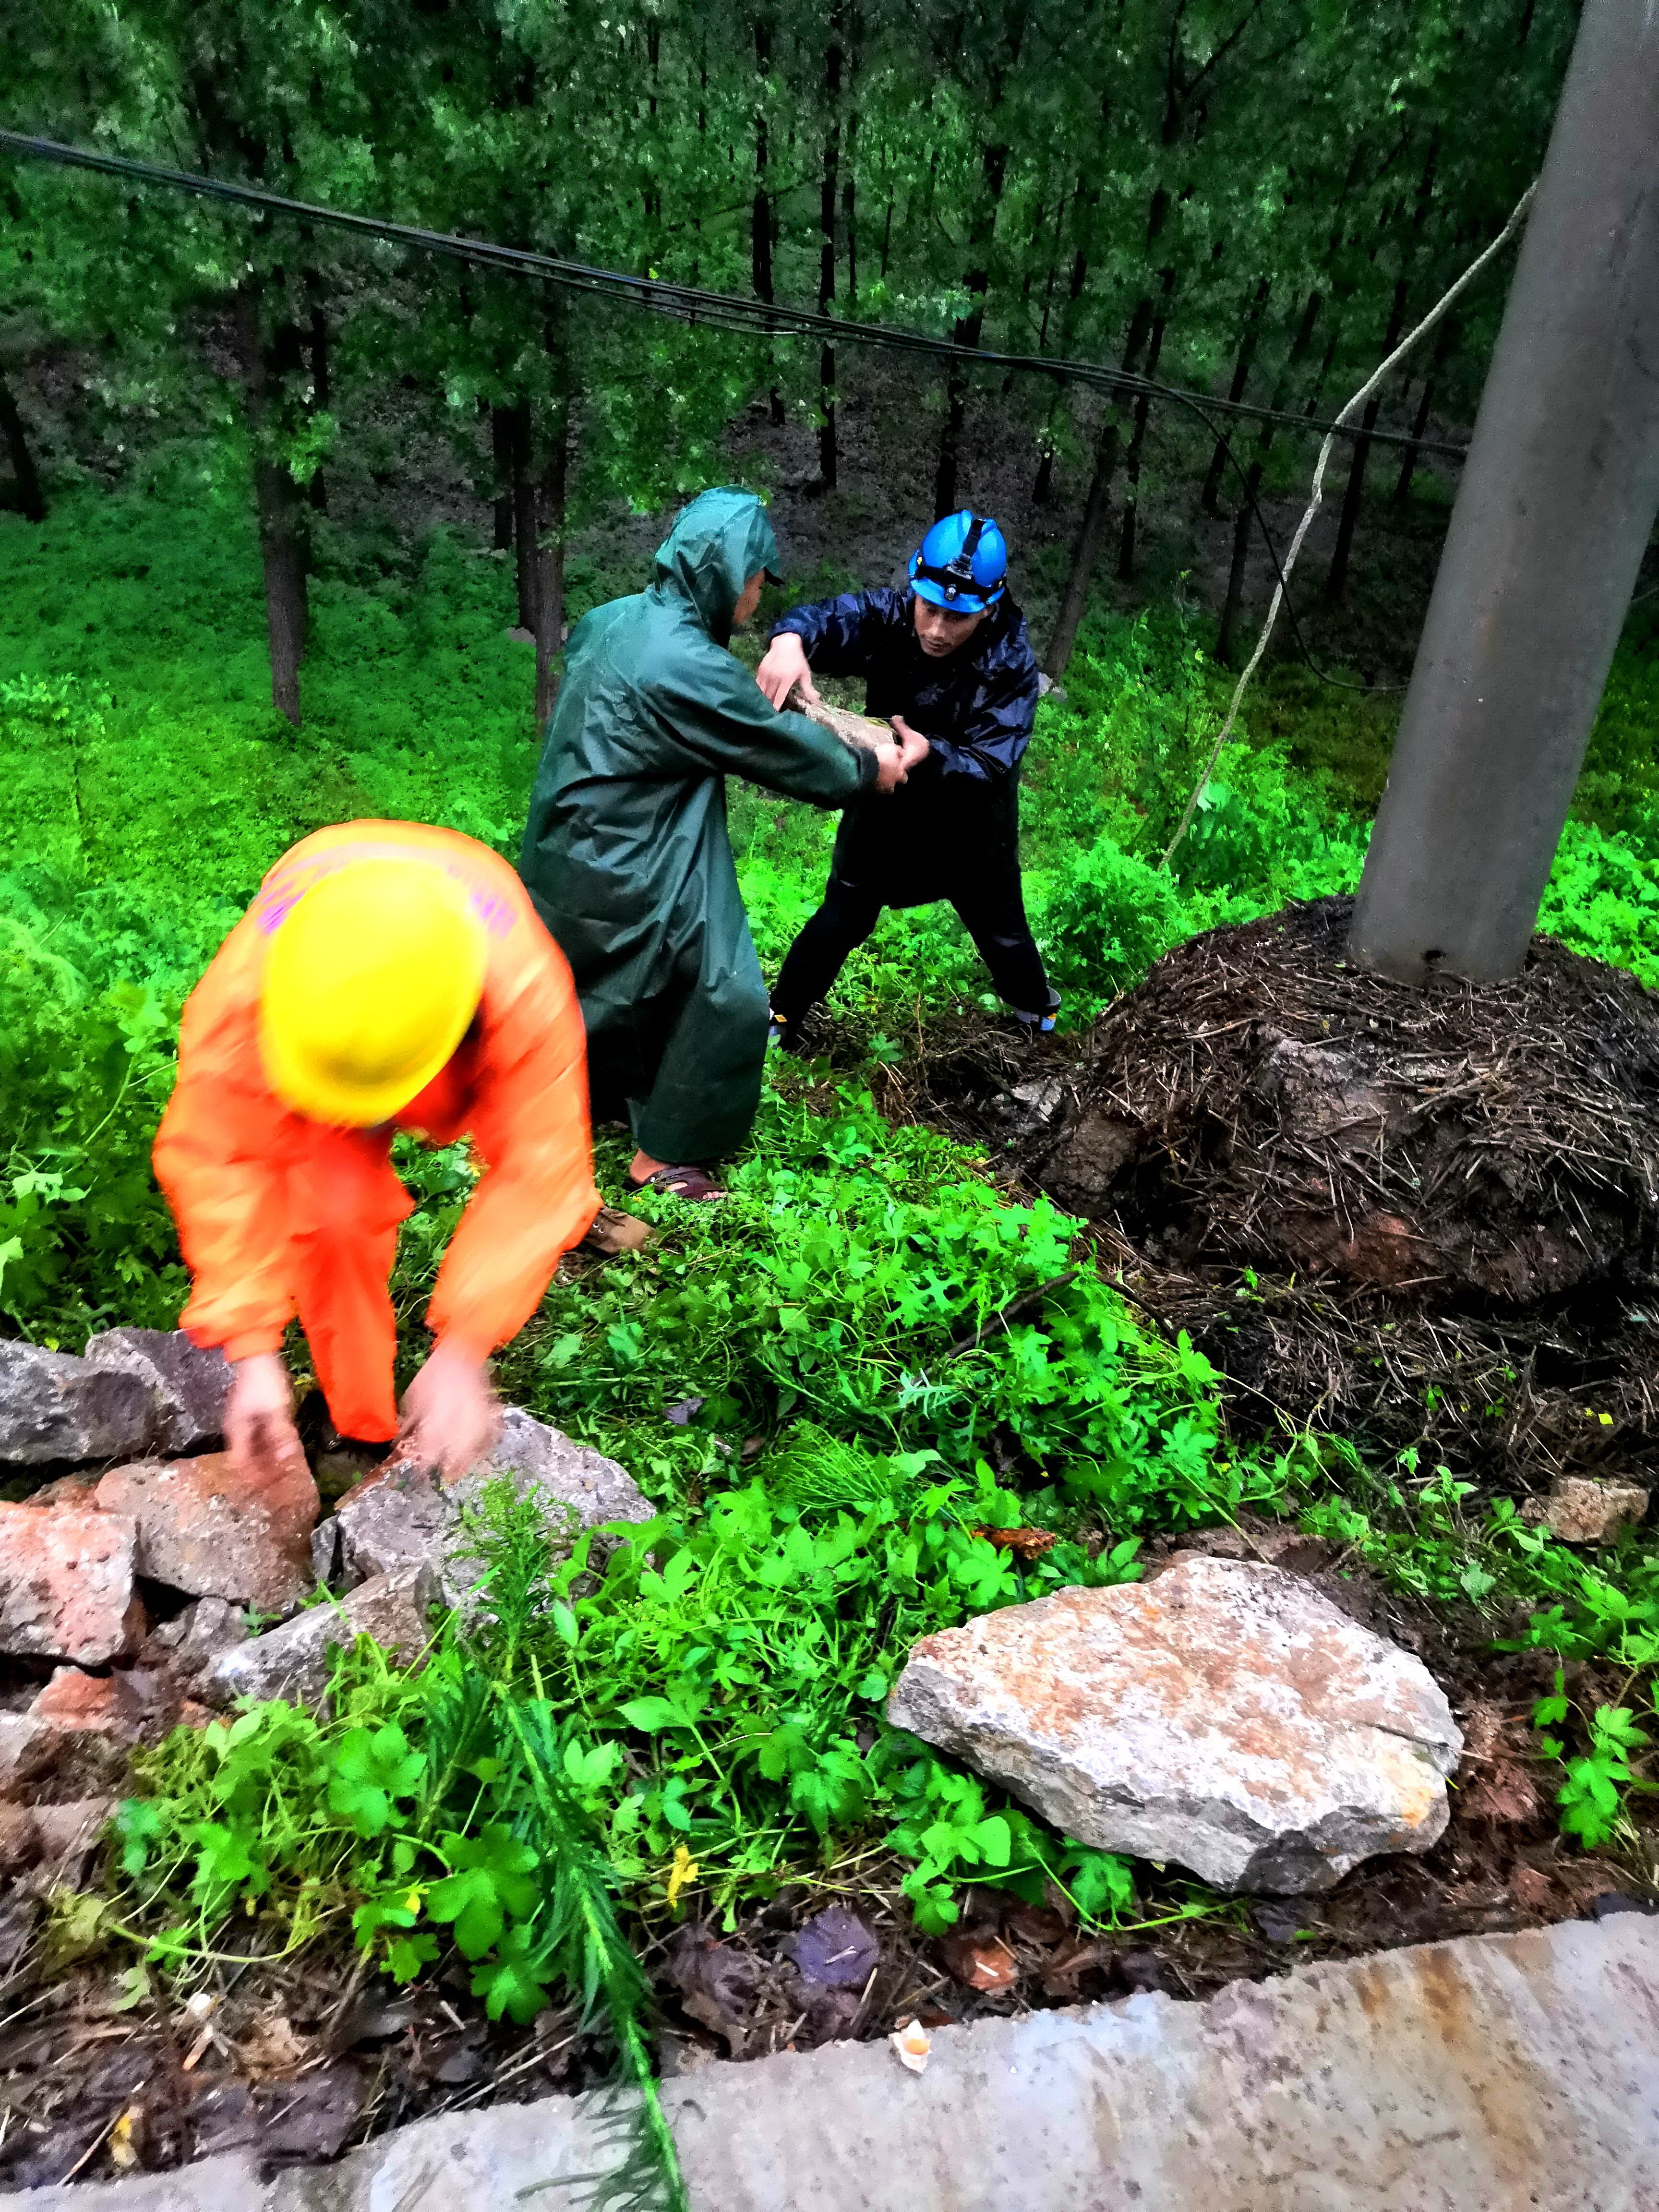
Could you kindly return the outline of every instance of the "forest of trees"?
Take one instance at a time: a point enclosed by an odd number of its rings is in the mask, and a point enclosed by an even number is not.
[[[744,13],[686,0],[602,9],[592,0],[11,0],[0,62],[0,123],[350,210],[804,307],[929,331],[970,348],[1071,356],[1310,416],[1333,410],[1504,220],[1540,160],[1577,17],[1570,0],[989,0],[984,11],[770,0]],[[720,475],[724,426],[757,398],[812,421],[823,489],[838,484],[837,390],[848,349],[672,323],[521,278],[176,193],[0,155],[0,436],[9,447],[14,501],[38,514],[46,496],[18,392],[43,349],[84,347],[112,404],[158,414],[180,406],[247,441],[264,560],[275,703],[298,720],[311,517],[325,507],[344,390],[394,382],[456,441],[517,567],[520,623],[538,638],[538,711],[550,701],[563,615],[563,545],[572,524],[611,501],[647,507]],[[1084,410],[1066,383],[922,363],[915,370],[915,433],[933,449],[936,512],[951,508],[991,387],[1019,423],[1036,504],[1072,485],[1080,518],[1044,664],[1062,671],[1100,568],[1133,577],[1149,403]],[[1416,434],[1470,419],[1503,296],[1486,288],[1365,416]],[[1407,496],[1416,453],[1358,441],[1347,472],[1326,596],[1341,595],[1368,473]],[[1218,449],[1192,497],[1237,520],[1219,654],[1234,653],[1251,516]],[[1240,456],[1259,484],[1278,432],[1267,422],[1238,433]]]

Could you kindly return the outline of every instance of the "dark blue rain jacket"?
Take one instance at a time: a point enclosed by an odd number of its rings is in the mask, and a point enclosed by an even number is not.
[[[1018,873],[1018,780],[1039,697],[1038,673],[1023,615],[1006,595],[962,650],[941,659],[926,655],[915,636],[910,592],[883,587],[795,609],[774,628],[799,635],[815,675],[865,678],[866,713],[881,720],[897,714],[933,743],[930,756],[893,794],[860,793],[844,811],[835,849],[834,874],[848,885],[874,890],[890,906],[912,905],[948,896],[963,882],[983,885],[988,874]]]

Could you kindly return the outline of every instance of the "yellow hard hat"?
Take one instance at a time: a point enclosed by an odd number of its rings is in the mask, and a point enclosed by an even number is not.
[[[267,1078],[285,1104],[310,1118],[331,1124],[366,1127],[388,1120],[426,1087],[452,1056],[477,1009],[485,977],[486,937],[461,888],[430,863],[386,856],[349,861],[304,892],[271,939],[261,994],[259,1043]]]

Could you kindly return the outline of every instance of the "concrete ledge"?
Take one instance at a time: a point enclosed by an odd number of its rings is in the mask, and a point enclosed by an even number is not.
[[[848,2044],[740,2065],[717,2063],[664,2087],[696,2212],[1659,2212],[1659,1920],[1631,1916],[1395,1952],[1348,1965],[1312,1966],[1270,1984],[1237,1984],[1201,2006],[1148,1995],[1109,2006],[939,2030],[925,2076],[905,2074],[886,2046]],[[20,2212],[524,2212],[580,2202],[549,2184],[610,2164],[602,2099],[560,2099],[414,2123],[327,2168],[293,2172],[262,2185],[242,2157],[213,2160],[177,2173],[0,2197]]]

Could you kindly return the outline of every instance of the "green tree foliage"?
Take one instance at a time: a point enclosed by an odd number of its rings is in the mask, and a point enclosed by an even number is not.
[[[1499,223],[1538,162],[1573,25],[1567,0],[1484,0],[1448,15],[1293,0],[1095,0],[1058,12],[1002,0],[988,15],[761,1],[745,15],[683,0],[613,11],[548,0],[436,0],[412,12],[365,0],[311,11],[142,0],[117,15],[74,3],[32,12],[6,63],[5,105],[15,122],[295,194],[698,284],[925,326],[969,346],[1073,352],[1295,410],[1339,399]],[[829,478],[841,349],[665,323],[497,275],[81,175],[46,179],[8,161],[3,245],[15,344],[73,336],[100,343],[112,381],[223,419],[258,499],[276,704],[295,720],[319,478],[348,420],[372,443],[385,397],[411,386],[428,425],[448,434],[519,559],[520,623],[538,636],[538,705],[550,696],[562,611],[562,550],[571,517],[620,497],[643,507],[729,472],[721,434],[736,408],[763,392],[817,418]],[[1035,500],[1048,496],[1057,464],[1091,486],[1048,659],[1064,664],[1097,556],[1115,532],[1120,573],[1133,574],[1146,477],[1206,456],[1203,434],[1146,404],[1112,409],[1033,380],[1022,386]],[[1415,421],[1469,412],[1503,293],[1494,282],[1401,388]],[[916,434],[936,446],[938,498],[956,499],[981,392],[960,368],[911,376]],[[1350,468],[1331,589],[1340,589],[1369,459],[1362,442]],[[1245,437],[1259,478],[1289,456],[1267,429]],[[1201,497],[1238,503],[1237,483],[1212,465]]]

